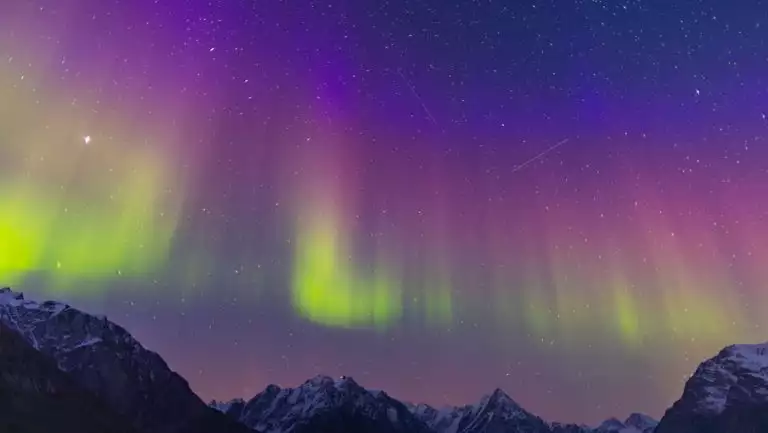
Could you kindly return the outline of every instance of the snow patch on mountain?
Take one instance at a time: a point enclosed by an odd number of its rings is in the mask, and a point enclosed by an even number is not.
[[[436,409],[426,404],[420,404],[416,405],[410,405],[410,409],[412,413],[434,431],[441,433],[458,433],[459,425],[465,415],[475,409],[474,405],[468,405],[460,407],[450,407],[448,406]]]
[[[81,386],[100,398],[115,412],[133,420],[139,431],[190,432],[202,429],[238,432],[246,429],[209,408],[193,393],[184,379],[172,371],[158,354],[145,348],[125,329],[101,316],[93,316],[63,303],[53,301],[39,302],[26,300],[23,294],[7,288],[0,288],[0,322],[19,333],[29,344],[55,361],[58,368],[67,373]]]
[[[75,346],[74,345],[74,349],[90,346],[103,342],[103,339],[98,337],[90,337]]]
[[[4,323],[24,336],[36,349],[50,352],[65,353],[93,346],[108,340],[135,345],[140,345],[130,334],[103,318],[89,315],[61,302],[51,301],[39,302],[25,299],[24,294],[5,287],[0,289],[0,318]],[[66,365],[58,359],[60,369],[67,371]],[[70,315],[60,321],[57,319],[65,313]]]
[[[639,413],[632,413],[624,422],[624,424],[629,427],[632,427],[644,433],[651,433],[655,429],[659,421],[647,415]]]
[[[646,415],[637,413],[633,413],[623,422],[615,418],[611,418],[605,421],[593,431],[595,433],[652,433],[658,423],[656,420]]]
[[[761,344],[743,344],[728,346],[721,351],[714,357],[701,364],[689,381],[686,388],[687,397],[696,401],[696,412],[711,415],[722,413],[726,408],[731,398],[736,395],[754,401],[768,401],[768,343]]]
[[[252,428],[264,433],[289,433],[301,430],[314,422],[328,423],[346,422],[361,422],[377,426],[383,431],[400,432],[428,433],[427,426],[420,422],[403,404],[387,395],[384,391],[367,389],[361,386],[351,377],[332,378],[324,375],[318,375],[293,388],[281,388],[275,385],[271,385],[250,400],[236,413],[231,409],[227,409],[227,414]],[[323,428],[330,428],[324,424]]]
[[[214,400],[209,403],[209,407],[210,407],[219,411],[226,414],[236,405],[244,405],[245,401],[241,398],[237,398],[225,402],[221,402]]]

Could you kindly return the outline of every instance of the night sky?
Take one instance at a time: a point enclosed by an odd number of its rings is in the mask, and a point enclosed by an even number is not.
[[[39,299],[61,299],[92,313],[106,314],[163,356],[205,400],[253,396],[270,382],[292,387],[317,374],[345,375],[404,400],[436,405],[472,403],[499,386],[529,410],[551,420],[593,423],[638,410],[657,417],[681,394],[686,375],[725,344],[768,340],[768,4],[757,0],[538,1],[352,0],[321,2],[309,0],[4,0],[0,2],[0,281]]]

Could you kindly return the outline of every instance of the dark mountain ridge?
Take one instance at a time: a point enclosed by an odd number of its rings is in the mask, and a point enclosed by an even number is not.
[[[190,388],[186,380],[171,370],[159,355],[146,349],[124,329],[103,317],[96,317],[64,304],[50,301],[39,303],[25,299],[22,293],[14,292],[4,287],[0,291],[0,323],[17,332],[34,348],[52,359],[61,371],[66,372],[76,383],[102,400],[111,410],[132,421],[133,426],[142,433],[247,433],[246,428],[207,406]]]
[[[581,425],[549,423],[524,409],[499,388],[475,404],[438,410],[427,405],[405,404],[389,396],[386,392],[366,389],[349,377],[335,378],[317,376],[294,388],[281,388],[272,384],[248,401],[242,399],[207,405],[194,394],[185,380],[169,368],[159,355],[144,348],[126,330],[102,317],[92,316],[63,303],[29,301],[21,294],[4,288],[0,292],[0,431],[27,433],[51,431],[44,420],[55,420],[58,433],[244,433],[256,431],[267,433],[711,433],[768,433],[768,344],[730,346],[700,365],[686,384],[681,397],[665,414],[660,423],[643,414],[632,414],[624,421],[611,419],[594,428]],[[40,410],[51,417],[35,416]]]
[[[70,376],[59,370],[54,361],[33,348],[17,333],[0,323],[0,433],[136,433],[127,421],[113,412],[98,398],[78,385]]]

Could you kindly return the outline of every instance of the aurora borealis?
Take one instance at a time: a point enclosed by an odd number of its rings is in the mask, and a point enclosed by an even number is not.
[[[768,340],[768,43],[768,5],[752,0],[734,6],[722,1],[489,1],[457,2],[394,0],[380,2],[125,0],[13,0],[0,2],[0,281],[39,297],[54,297],[111,317],[160,354],[205,398],[250,397],[268,384],[294,385],[315,374],[348,375],[405,400],[460,404],[501,386],[525,407],[551,420],[592,422],[638,410],[657,416],[680,394],[685,377],[703,359],[727,344]]]

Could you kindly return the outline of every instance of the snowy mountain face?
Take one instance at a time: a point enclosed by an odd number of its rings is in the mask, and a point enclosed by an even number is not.
[[[666,413],[656,429],[656,433],[734,433],[768,432],[768,343],[751,345],[735,345],[727,347],[715,356],[701,364],[686,384],[682,396]]]
[[[625,420],[624,424],[628,427],[634,428],[644,433],[651,433],[655,429],[658,424],[657,420],[648,416],[644,414],[638,413],[633,413]]]
[[[265,433],[327,432],[340,433],[357,431],[376,432],[474,433],[651,433],[657,422],[651,418],[640,414],[633,414],[625,421],[609,420],[596,429],[581,425],[553,423],[549,424],[522,408],[500,389],[482,398],[478,404],[437,409],[425,404],[403,404],[380,391],[366,390],[350,378],[335,379],[319,375],[296,388],[282,388],[272,385],[246,403],[238,399],[227,402],[212,402],[210,406],[251,427]]]
[[[459,425],[475,407],[470,405],[459,407],[446,407],[441,409],[437,409],[425,404],[419,404],[410,408],[416,417],[421,420],[431,428],[434,432],[445,433],[458,433]]]
[[[493,393],[482,398],[479,404],[475,405],[472,410],[466,413],[458,426],[460,432],[464,433],[485,432],[519,431],[532,432],[543,432],[548,430],[548,425],[542,420],[524,410],[500,389],[496,389]]]
[[[497,432],[544,433],[591,433],[591,428],[569,424],[549,424],[522,408],[500,389],[496,389],[494,392],[482,398],[478,404],[453,408],[435,409],[427,405],[412,406],[413,413],[422,420],[436,433],[493,433]]]
[[[171,370],[159,355],[144,348],[126,330],[102,317],[95,317],[64,304],[50,301],[41,303],[26,300],[22,294],[3,287],[0,291],[0,322],[21,334],[32,347],[55,360],[59,369],[69,374],[78,384],[97,396],[117,413],[131,419],[138,430],[149,433],[240,432],[248,430],[206,406],[190,389],[186,381]]]
[[[473,433],[496,432],[567,433],[652,433],[658,422],[647,415],[636,413],[630,415],[624,422],[614,419],[607,420],[598,427],[594,428],[582,425],[559,423],[546,423],[536,416],[523,409],[501,390],[497,389],[491,394],[483,398],[478,404],[459,407],[447,407],[439,410],[423,404],[410,406],[415,416],[423,421],[436,433]]]
[[[102,401],[80,386],[65,373],[58,369],[53,360],[36,350],[16,332],[0,323],[0,432],[53,433],[135,433],[126,420],[111,411]]]
[[[238,398],[226,402],[222,402],[212,401],[208,406],[214,409],[225,414],[231,419],[238,421],[241,416],[246,403],[243,399]]]
[[[629,416],[624,422],[614,418],[607,420],[594,430],[594,433],[652,433],[657,426],[658,422],[652,418],[644,414],[634,413]]]
[[[252,428],[265,433],[291,433],[318,432],[351,433],[363,431],[367,433],[431,433],[428,427],[414,416],[403,404],[380,391],[370,391],[360,386],[351,378],[332,379],[326,376],[318,376],[295,388],[282,388],[271,385],[242,406],[232,404],[226,407],[226,413]]]

